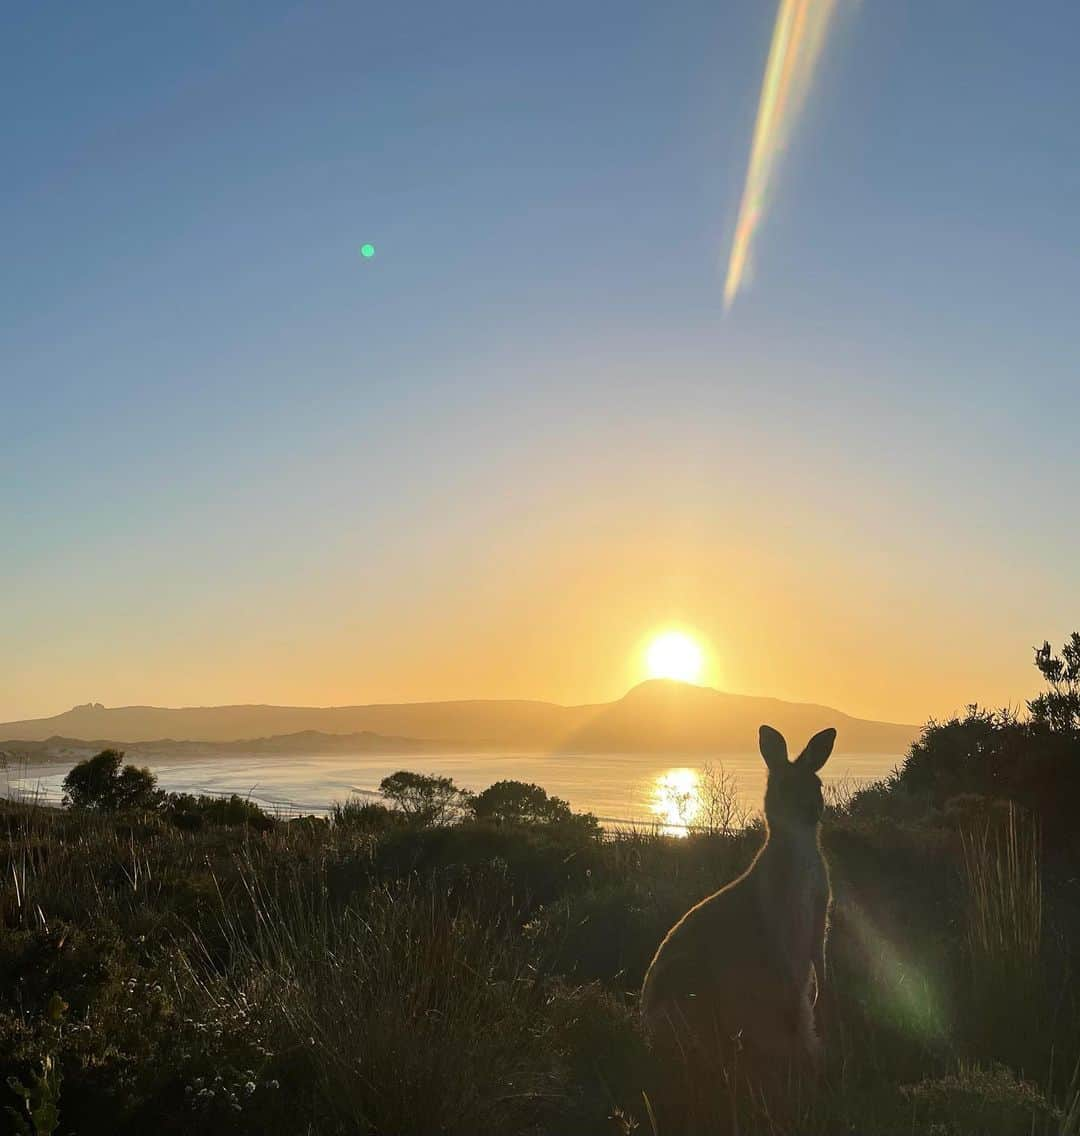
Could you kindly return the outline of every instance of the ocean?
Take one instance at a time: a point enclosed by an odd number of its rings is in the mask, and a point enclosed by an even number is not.
[[[476,791],[504,778],[534,782],[551,794],[566,799],[575,810],[593,812],[605,825],[658,823],[676,834],[695,822],[702,768],[707,762],[700,756],[613,753],[589,754],[482,753],[447,754],[277,755],[237,754],[175,757],[140,755],[136,760],[154,770],[164,790],[212,794],[238,794],[282,814],[325,814],[334,803],[356,795],[377,799],[380,779],[400,768],[451,777],[462,787]],[[0,770],[0,791],[9,796],[34,795],[47,802],[59,802],[63,780],[73,761],[39,763]],[[821,775],[825,784],[847,790],[882,778],[901,762],[901,754],[833,754]],[[718,756],[707,763],[730,778],[741,807],[752,814],[760,811],[767,773],[759,753]]]

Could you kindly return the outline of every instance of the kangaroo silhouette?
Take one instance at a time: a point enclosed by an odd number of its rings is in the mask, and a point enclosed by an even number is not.
[[[825,942],[831,894],[827,867],[818,838],[825,803],[818,773],[832,752],[837,732],[830,728],[816,734],[796,760],[789,761],[786,739],[769,725],[759,727],[759,748],[769,770],[765,796],[766,840],[748,869],[737,879],[691,908],[667,934],[655,955],[644,980],[640,1004],[645,1026],[652,1039],[672,1038],[685,1054],[688,1045],[711,1049],[737,1037],[746,1052],[767,1058],[788,1057],[818,1062],[821,1044],[814,1011],[825,985]]]

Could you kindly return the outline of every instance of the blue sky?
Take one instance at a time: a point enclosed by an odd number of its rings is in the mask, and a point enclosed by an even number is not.
[[[616,695],[633,678],[632,647],[651,625],[673,620],[697,629],[717,657],[716,680],[725,687],[835,703],[859,714],[917,720],[976,698],[1015,702],[1030,692],[1029,646],[1072,629],[1078,608],[1076,297],[1080,292],[1080,75],[1074,57],[1080,10],[1070,3],[853,4],[843,10],[756,245],[753,283],[724,316],[723,277],[775,8],[752,3],[31,5],[9,14],[2,48],[4,273],[0,285],[0,529],[4,536],[0,718],[55,712],[74,702],[348,701],[495,694],[582,700]]]

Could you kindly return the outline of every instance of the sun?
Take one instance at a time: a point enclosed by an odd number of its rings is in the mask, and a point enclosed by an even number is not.
[[[704,652],[696,641],[684,632],[670,631],[662,634],[651,641],[646,650],[645,657],[647,672],[650,678],[673,679],[686,682],[696,682],[702,674],[704,662]]]

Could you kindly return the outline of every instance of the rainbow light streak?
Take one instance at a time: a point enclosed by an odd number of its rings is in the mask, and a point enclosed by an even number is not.
[[[729,309],[741,287],[748,267],[753,239],[765,213],[768,195],[780,158],[806,99],[832,17],[838,5],[838,0],[781,0],[771,43],[756,120],[750,159],[724,286],[724,307]]]

